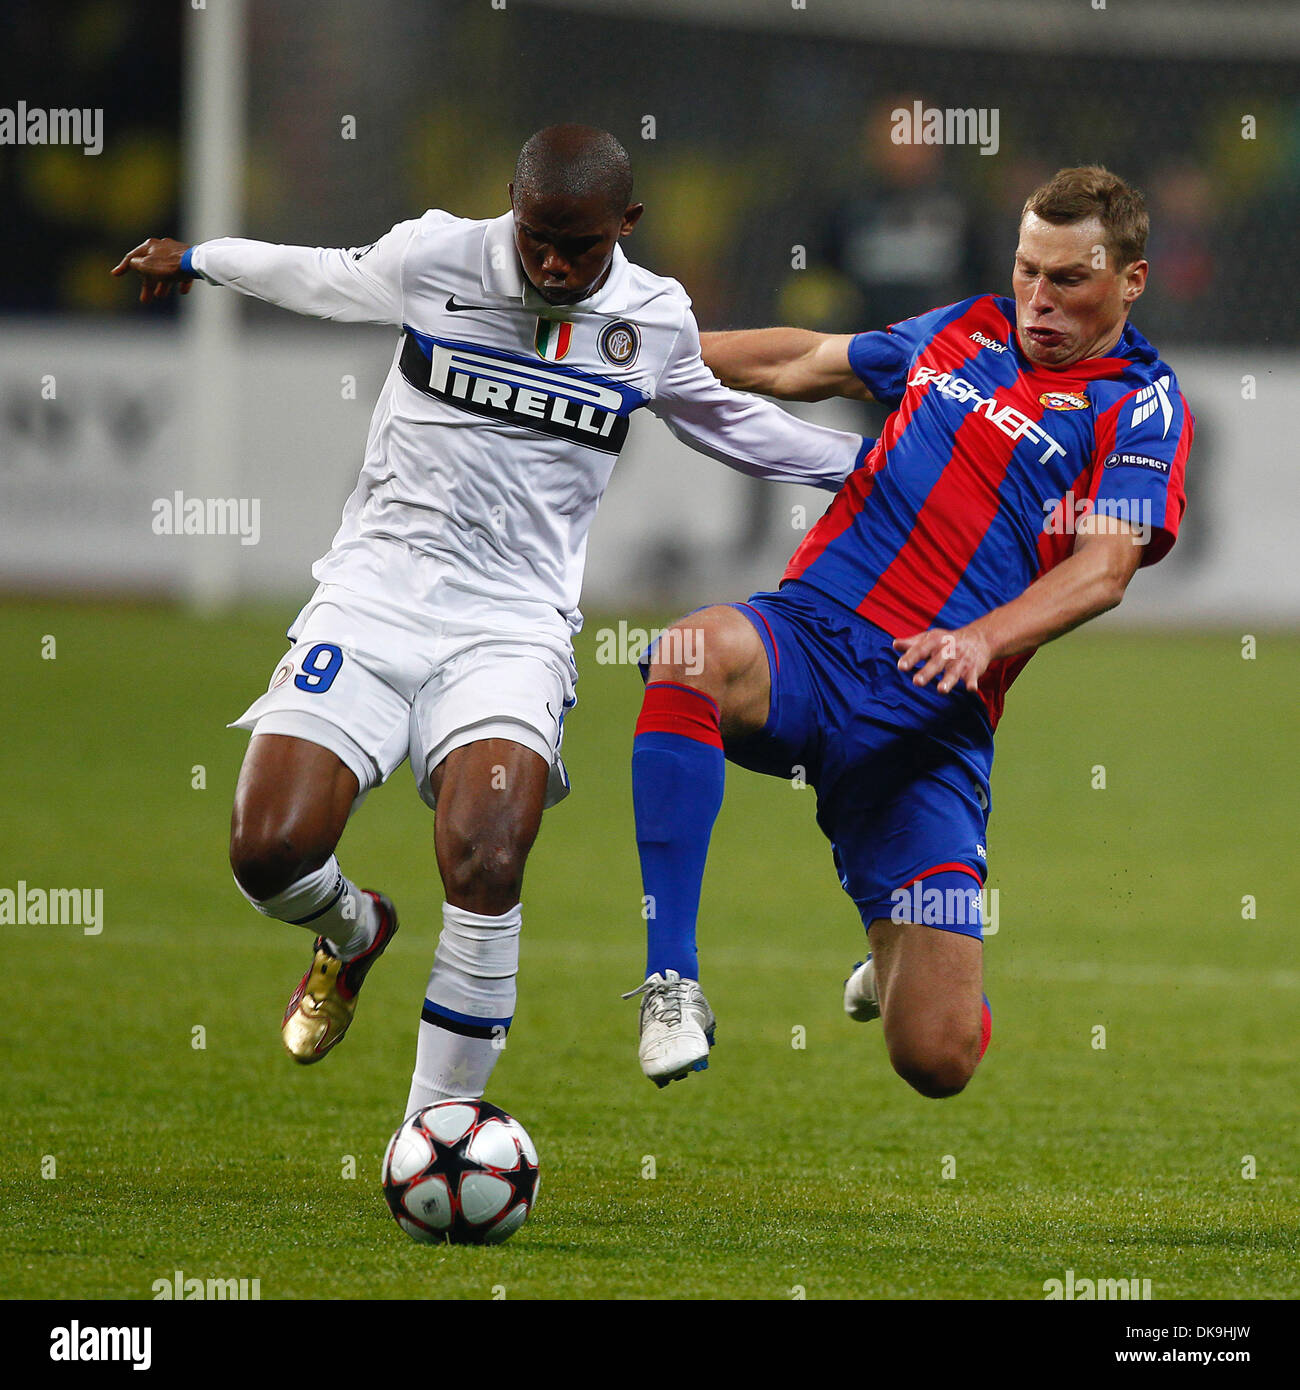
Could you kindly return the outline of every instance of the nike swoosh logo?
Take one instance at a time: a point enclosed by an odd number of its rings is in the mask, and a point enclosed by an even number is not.
[[[488,309],[491,306],[457,303],[453,293],[448,299],[445,306],[446,310],[452,312],[463,312]]]

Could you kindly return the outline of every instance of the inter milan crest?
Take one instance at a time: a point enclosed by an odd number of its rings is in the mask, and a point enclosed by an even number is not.
[[[571,345],[573,325],[567,321],[552,320],[539,317],[535,337],[535,347],[539,356],[548,361],[561,361],[567,354]]]
[[[618,320],[609,324],[602,330],[598,340],[599,351],[605,360],[614,366],[627,366],[634,360],[639,350],[640,342],[639,333],[635,326],[624,320]]]

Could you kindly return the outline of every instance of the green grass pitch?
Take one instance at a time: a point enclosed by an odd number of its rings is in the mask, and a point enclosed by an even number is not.
[[[1012,693],[998,745],[990,851],[1000,926],[985,948],[994,1045],[967,1093],[942,1103],[920,1099],[889,1071],[878,1027],[851,1024],[840,1012],[839,986],[863,939],[813,819],[813,793],[731,768],[705,887],[701,932],[705,985],[720,1024],[710,1072],[656,1092],[635,1064],[635,1006],[618,998],[641,979],[642,935],[627,765],[640,685],[633,669],[595,663],[596,617],[579,643],[580,695],[565,745],[576,792],[547,818],[527,875],[518,1018],[488,1094],[526,1124],[542,1153],[542,1196],[531,1222],[500,1249],[416,1247],[389,1218],[378,1185],[379,1160],[406,1097],[418,1012],[439,918],[431,823],[406,768],[370,798],[342,841],[341,862],[361,883],[389,890],[403,912],[403,933],[373,975],[347,1044],[316,1069],[295,1068],[279,1049],[279,1014],[308,957],[307,932],[257,917],[236,893],[224,857],[230,798],[246,735],[222,727],[265,685],[292,605],[203,622],[166,608],[7,601],[0,608],[4,711],[1,886],[102,887],[105,928],[0,925],[8,981],[0,1040],[0,1289],[6,1297],[150,1298],[156,1278],[258,1278],[262,1298],[825,1298],[1041,1298],[1049,1278],[1150,1278],[1154,1298],[1296,1298],[1300,1097],[1293,1078],[1298,986],[1293,934],[1300,884],[1293,850],[1300,638],[1263,633],[1253,661],[1233,633],[1173,636],[1085,630],[1040,653]]]

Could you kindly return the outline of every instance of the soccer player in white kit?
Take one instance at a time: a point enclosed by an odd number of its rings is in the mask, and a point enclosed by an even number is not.
[[[862,439],[799,421],[771,403],[725,389],[703,363],[689,299],[678,283],[631,264],[618,244],[639,220],[627,154],[609,133],[582,126],[550,126],[524,144],[510,189],[512,212],[480,222],[433,210],[354,250],[289,247],[229,238],[194,245],[152,238],[125,256],[113,273],[140,272],[142,302],[205,279],[307,315],[398,326],[402,334],[371,422],[363,468],[329,552],[312,567],[319,587],[288,631],[291,645],[262,694],[235,723],[253,733],[236,788],[229,856],[238,887],[259,912],[313,930],[313,960],[283,1015],[284,1046],[300,1063],[315,1063],[344,1037],[365,975],[397,930],[397,915],[385,895],[358,889],[342,872],[334,852],[350,814],[367,792],[409,759],[422,800],[435,809],[435,853],[445,892],[443,924],[424,1000],[407,1113],[444,1098],[482,1095],[514,1014],[523,868],[544,810],[569,791],[559,746],[576,679],[572,650],[588,530],[636,409],[646,406],[692,447],[756,477],[837,488],[863,455]]]

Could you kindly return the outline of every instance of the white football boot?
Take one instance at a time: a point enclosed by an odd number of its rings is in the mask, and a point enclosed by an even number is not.
[[[853,972],[844,983],[844,1011],[853,1021],[868,1022],[881,1016],[873,959],[869,954],[865,961],[857,964]]]
[[[662,974],[654,973],[638,988],[623,995],[624,1000],[641,995],[639,1058],[643,1073],[661,1089],[671,1081],[684,1078],[689,1072],[707,1070],[709,1049],[714,1045],[716,1021],[698,982],[680,977],[677,971],[669,969]]]

